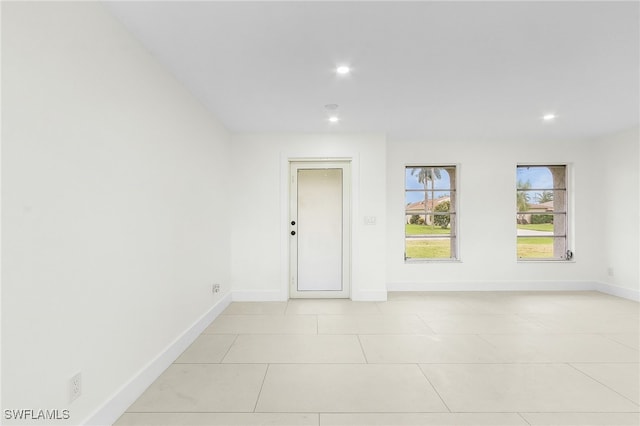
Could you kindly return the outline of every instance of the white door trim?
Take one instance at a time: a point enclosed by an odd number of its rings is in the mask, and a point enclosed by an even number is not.
[[[289,211],[287,216],[288,226],[287,231],[289,235],[289,275],[288,280],[289,286],[289,297],[294,298],[350,298],[351,292],[351,161],[339,160],[310,159],[305,161],[289,160],[289,189],[288,193]],[[308,290],[302,291],[298,290],[298,235],[291,235],[298,230],[298,224],[292,225],[292,221],[298,221],[297,209],[298,211],[297,198],[293,189],[297,188],[297,171],[309,169],[342,169],[342,253],[341,290],[326,290],[312,291]]]

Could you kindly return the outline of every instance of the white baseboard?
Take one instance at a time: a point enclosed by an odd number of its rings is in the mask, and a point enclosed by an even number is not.
[[[387,290],[359,290],[359,291],[352,293],[352,301],[378,301],[378,302],[387,300]]]
[[[141,394],[182,354],[215,318],[219,316],[232,301],[231,293],[228,293],[187,329],[109,398],[105,403],[91,414],[81,425],[94,425],[99,426],[112,425]]]
[[[599,282],[596,285],[596,290],[600,291],[600,292],[627,299],[640,302],[640,291],[625,288],[605,283]]]
[[[582,291],[597,290],[597,283],[588,281],[453,281],[451,282],[404,282],[388,283],[387,287],[388,291]]]
[[[635,301],[640,301],[640,291],[629,289],[616,286],[605,283],[592,281],[457,281],[455,282],[404,282],[388,283],[387,287],[388,291],[596,291]]]
[[[280,291],[273,291],[269,290],[265,291],[234,291],[231,299],[235,302],[258,302],[281,301],[288,301],[288,295]],[[387,301],[387,291],[366,290],[364,291],[357,291],[352,294],[352,300],[357,301]]]
[[[288,295],[280,291],[234,291],[231,299],[235,302],[258,302],[281,301],[288,301]],[[357,291],[352,294],[352,300],[357,301],[387,301],[387,291],[372,291],[366,290],[364,291]]]
[[[275,290],[241,290],[239,291],[233,291],[232,300],[236,302],[256,302],[279,301],[287,301],[289,296],[281,291]]]

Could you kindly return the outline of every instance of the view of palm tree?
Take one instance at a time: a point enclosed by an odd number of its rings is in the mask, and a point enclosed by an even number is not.
[[[517,203],[518,219],[518,223],[522,223],[524,220],[524,214],[521,212],[525,212],[529,210],[530,196],[528,192],[526,192],[532,188],[531,182],[529,181],[524,182],[518,179],[517,184]]]
[[[406,191],[405,202],[405,258],[423,259],[438,258],[451,258],[456,252],[453,248],[454,241],[451,228],[452,216],[456,213],[451,211],[452,202],[452,185],[455,181],[455,166],[447,167],[424,166],[422,167],[406,167],[405,184]]]
[[[538,194],[536,199],[537,203],[542,204],[546,202],[553,201],[553,192],[551,191],[544,191],[540,194]]]
[[[517,213],[516,217],[517,227],[517,256],[521,259],[561,259],[566,253],[565,202],[565,166],[517,166],[517,174],[516,193]],[[554,196],[559,196],[558,200],[554,200]]]
[[[424,201],[425,219],[425,224],[429,223],[428,215],[429,211],[428,194],[428,182],[431,182],[431,199],[435,201],[435,186],[434,188],[435,179],[441,179],[441,173],[439,168],[429,167],[422,167],[420,168],[415,168],[411,170],[411,176],[417,176],[418,182],[424,184],[424,192],[425,196]]]

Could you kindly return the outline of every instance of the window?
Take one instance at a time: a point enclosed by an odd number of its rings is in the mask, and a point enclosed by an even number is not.
[[[456,166],[450,165],[427,165],[423,166],[406,166],[405,171],[405,260],[457,260],[457,240],[456,187]]]
[[[517,165],[516,199],[517,209],[516,217],[517,239],[517,256],[519,260],[568,260],[572,259],[572,252],[568,249],[567,236],[568,225],[567,220],[567,167],[563,165],[534,166],[530,165]]]

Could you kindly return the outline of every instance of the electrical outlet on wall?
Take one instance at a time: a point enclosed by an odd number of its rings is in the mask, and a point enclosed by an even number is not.
[[[607,275],[611,277],[614,276],[614,271],[613,267],[608,267],[607,270]]]
[[[69,401],[70,403],[74,401],[81,395],[82,389],[82,376],[80,371],[70,379],[69,384]]]
[[[220,292],[220,284],[214,283],[212,287],[212,291],[213,293],[217,293]]]

